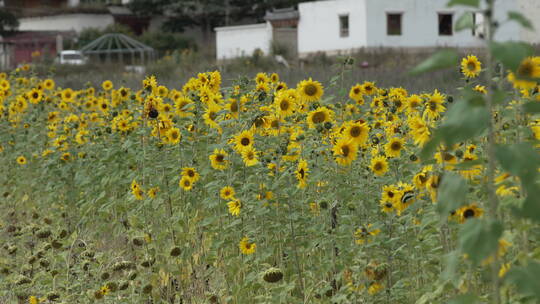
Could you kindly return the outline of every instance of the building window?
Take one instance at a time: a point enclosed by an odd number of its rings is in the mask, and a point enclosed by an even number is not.
[[[472,14],[473,20],[473,22],[472,35],[481,39],[484,39],[485,34],[484,36],[485,31],[484,26],[484,17],[483,13],[476,12]]]
[[[348,37],[349,35],[349,16],[347,15],[341,15],[339,16],[340,30],[340,37]]]
[[[387,35],[392,36],[398,36],[402,35],[402,14],[400,13],[388,13],[387,16]]]
[[[438,17],[439,33],[440,36],[449,36],[453,35],[453,15],[448,13],[439,13]]]

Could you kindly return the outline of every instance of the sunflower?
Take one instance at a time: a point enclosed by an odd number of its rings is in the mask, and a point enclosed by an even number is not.
[[[187,178],[193,183],[197,182],[200,178],[200,176],[196,169],[192,167],[183,167],[182,170],[181,175]]]
[[[483,95],[487,94],[487,90],[485,86],[477,85],[473,88],[473,90],[483,94],[485,94]]]
[[[437,199],[438,189],[440,185],[441,179],[439,175],[431,175],[427,181],[426,184],[426,188],[428,191],[430,195],[430,197],[433,203],[437,203]]]
[[[106,91],[108,91],[112,89],[113,87],[113,83],[109,80],[107,80],[102,83],[102,88]]]
[[[61,155],[61,159],[62,161],[67,162],[71,160],[71,154],[68,152],[66,152]]]
[[[227,203],[229,213],[234,216],[238,216],[240,213],[242,205],[240,201],[238,200],[234,200]]]
[[[217,122],[218,114],[219,111],[221,111],[221,107],[215,103],[214,102],[210,102],[205,110],[205,112],[203,115],[204,122],[210,127],[219,130],[221,130]]]
[[[219,170],[223,170],[227,168],[228,166],[229,161],[227,160],[228,154],[222,149],[215,149],[212,155],[209,156],[210,162],[211,160],[211,165],[214,169]]]
[[[153,187],[148,190],[147,195],[151,198],[155,198],[159,190],[159,187]]]
[[[414,143],[419,146],[423,146],[430,138],[431,133],[429,129],[429,126],[425,120],[418,116],[413,116],[408,119],[407,123],[410,129],[410,134],[412,135]]]
[[[443,104],[444,100],[444,95],[440,94],[436,89],[435,92],[429,96],[428,100],[426,102],[426,108],[423,115],[432,120],[437,119],[439,118],[441,113],[445,111],[446,109]]]
[[[507,77],[508,81],[513,84],[514,88],[524,90],[529,90],[533,89],[537,86],[537,82],[531,79],[536,78],[540,78],[540,57],[526,57],[520,64],[516,72],[510,72]]]
[[[28,93],[28,97],[31,103],[35,104],[39,103],[42,99],[43,96],[42,91],[34,88]]]
[[[354,141],[350,139],[345,137],[338,140],[333,147],[333,153],[336,158],[337,163],[343,166],[348,166],[357,158],[358,146]]]
[[[234,137],[235,149],[240,152],[244,150],[252,148],[252,147],[254,143],[253,132],[250,130],[245,130],[238,134]]]
[[[239,246],[240,250],[243,254],[248,255],[255,253],[256,249],[256,244],[251,242],[250,242],[248,237],[243,237],[239,244]]]
[[[145,192],[144,191],[142,188],[138,187],[134,188],[132,184],[132,193],[134,196],[136,200],[142,200],[144,197]]]
[[[380,233],[380,229],[372,229],[372,224],[368,224],[367,226],[363,226],[357,229],[354,233],[356,240],[355,239],[356,244],[363,245],[361,244],[367,243],[373,241],[369,238],[372,236],[375,236]]]
[[[273,89],[277,92],[283,91],[288,89],[287,84],[284,82],[279,82],[275,85],[275,89]]]
[[[249,166],[253,166],[257,164],[258,164],[258,160],[257,156],[258,152],[252,147],[248,147],[250,148],[243,149],[241,153],[244,164],[249,167]]]
[[[405,103],[405,110],[408,116],[410,116],[414,114],[418,114],[423,104],[423,100],[419,95],[415,94],[412,95],[406,98]]]
[[[476,56],[472,55],[470,55],[462,59],[461,64],[461,70],[464,76],[468,78],[473,78],[477,77],[480,73],[481,69],[481,63]]]
[[[286,94],[286,91],[281,91],[281,93],[277,93],[277,94],[274,100],[274,106],[279,116],[284,118],[291,115],[295,113],[296,104],[294,99],[288,94]]]
[[[183,175],[179,182],[179,185],[183,190],[188,191],[192,189],[193,183],[191,179],[187,176]]]
[[[389,157],[399,157],[404,147],[405,141],[401,138],[395,137],[391,139],[390,139],[385,146],[385,154]]]
[[[377,156],[372,158],[371,163],[371,169],[374,173],[375,175],[380,176],[384,175],[388,170],[388,164],[387,160],[385,156]]]
[[[307,117],[307,122],[310,129],[316,128],[316,125],[327,122],[331,122],[333,120],[334,112],[326,107],[323,106],[316,109],[310,112],[309,113]]]
[[[193,116],[194,114],[188,111],[192,108],[193,101],[190,99],[186,97],[182,96],[182,97],[177,98],[174,100],[175,112],[179,117],[186,117]]]
[[[469,167],[465,169],[459,171],[460,175],[469,180],[471,180],[478,176],[480,176],[482,173],[483,166],[481,164],[477,164]],[[479,159],[476,155],[468,152],[465,152],[462,163],[466,163],[472,161]]]
[[[220,191],[220,197],[225,200],[234,200],[235,192],[234,188],[230,186],[224,186]]]
[[[270,76],[270,81],[273,83],[278,83],[280,78],[279,79],[279,75],[276,73],[272,73]]]
[[[261,72],[257,74],[255,78],[255,82],[258,84],[265,83],[269,82],[270,80],[266,73]]]
[[[357,84],[351,88],[349,93],[349,97],[353,100],[360,105],[361,105],[364,103],[363,94],[363,86],[359,84]]]
[[[27,162],[26,158],[23,156],[18,156],[16,160],[19,165],[25,165]]]
[[[309,168],[306,160],[301,159],[298,163],[298,166],[296,171],[295,172],[296,177],[298,181],[298,185],[296,186],[299,188],[305,188],[307,184],[307,178],[309,170]]]
[[[369,128],[366,122],[358,121],[354,122],[349,122],[346,126],[343,132],[343,135],[361,147],[365,145],[369,136]]]
[[[233,118],[238,119],[240,110],[240,105],[237,99],[235,99],[231,98],[228,103],[227,102],[226,108],[229,112],[229,113]]]
[[[377,89],[374,82],[367,82],[367,81],[362,84],[362,90],[365,95],[374,95],[377,90]]]
[[[399,196],[398,194],[399,190],[395,185],[384,185],[382,189],[381,197],[381,201],[382,203],[386,203],[388,202],[392,204],[398,200]]]
[[[323,87],[320,82],[316,81],[313,81],[310,77],[308,80],[304,80],[299,83],[297,87],[297,90],[302,100],[308,102],[312,102],[316,101],[320,99],[324,92]]]
[[[458,219],[460,223],[464,223],[467,219],[472,218],[477,218],[482,216],[483,214],[483,209],[478,207],[477,205],[473,203],[473,204],[459,208],[457,211]]]
[[[181,134],[179,129],[175,127],[173,127],[168,130],[166,134],[168,144],[175,144],[179,143],[181,138]]]

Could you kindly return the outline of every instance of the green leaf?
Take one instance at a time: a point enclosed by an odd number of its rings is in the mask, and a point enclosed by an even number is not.
[[[445,174],[442,179],[438,196],[437,210],[441,216],[446,217],[449,215],[452,210],[455,210],[462,206],[466,204],[466,198],[468,190],[467,184],[465,180],[459,175],[455,173],[450,172]]]
[[[490,51],[494,57],[496,59],[502,63],[505,67],[510,69],[513,71],[517,70],[521,62],[527,57],[533,55],[533,49],[529,44],[522,42],[509,41],[501,43],[499,42],[492,42],[490,45]]]
[[[456,297],[449,301],[448,304],[473,304],[478,303],[478,299],[475,295],[471,294],[464,294]]]
[[[524,111],[530,113],[540,113],[540,102],[529,102],[523,105],[523,107]]]
[[[505,145],[497,145],[495,152],[496,158],[504,169],[513,175],[519,176],[524,183],[531,181],[535,181],[538,171],[537,171],[540,164],[540,156],[534,147],[533,147],[528,143],[517,143],[519,144]]]
[[[529,296],[533,296],[540,300],[540,263],[533,261],[529,261],[526,266],[522,267],[515,267],[511,268],[506,277],[509,281],[516,285],[518,292],[524,295]]]
[[[409,72],[412,75],[416,75],[427,72],[457,66],[459,62],[459,55],[453,50],[449,49],[445,49],[437,52],[427,59],[418,65]]]
[[[461,31],[465,29],[471,29],[475,27],[474,23],[473,16],[472,12],[465,12],[460,16],[456,22],[455,27],[455,31],[457,32]]]
[[[479,94],[472,94],[459,100],[451,107],[446,116],[446,119],[436,131],[436,132],[445,143],[450,146],[482,134],[489,125],[489,113],[484,105],[483,97]]]
[[[534,28],[530,20],[524,16],[524,15],[517,11],[509,11],[508,14],[508,19],[511,20],[515,21],[521,25],[523,27],[532,30],[534,30]]]
[[[501,237],[503,231],[503,227],[501,223],[497,221],[490,221],[474,219],[468,219],[466,223],[462,225],[459,234],[460,236],[459,241],[460,247],[462,252],[467,254],[471,260],[475,265],[479,263],[486,258],[497,251],[499,238]]]
[[[452,0],[448,2],[447,6],[450,7],[457,5],[462,5],[466,6],[479,7],[480,1],[481,0]]]
[[[422,148],[419,155],[421,160],[426,160],[432,157],[435,152],[441,141],[441,137],[436,133],[434,135]]]

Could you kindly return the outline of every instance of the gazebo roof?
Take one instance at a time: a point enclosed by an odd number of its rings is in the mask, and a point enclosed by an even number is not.
[[[146,52],[150,53],[154,53],[156,51],[154,49],[138,41],[123,34],[117,33],[110,33],[102,36],[88,44],[79,50],[85,54],[96,54],[119,53]]]

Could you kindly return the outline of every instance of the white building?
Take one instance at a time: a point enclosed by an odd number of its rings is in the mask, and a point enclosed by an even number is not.
[[[471,11],[471,7],[459,6],[447,7],[448,0],[326,0],[300,3],[298,7],[297,38],[297,53],[300,58],[311,54],[323,52],[329,55],[352,52],[359,49],[390,48],[400,48],[415,49],[441,47],[459,47],[474,48],[483,46],[483,14],[479,11],[473,13],[473,20],[479,26],[474,30],[469,29],[458,32],[454,30],[458,19],[464,12]],[[216,29],[217,43],[217,60],[249,55],[255,47],[265,51],[275,38],[275,33],[270,22],[253,27],[227,27],[225,32],[223,28]],[[503,23],[497,32],[496,40],[520,40],[535,44],[540,43],[540,34],[523,28],[514,22],[506,22],[509,11],[518,11],[531,20],[535,28],[540,31],[540,0],[496,0],[495,18]],[[236,38],[228,40],[227,36],[233,31]]]
[[[347,52],[357,49],[386,47],[397,48],[429,48],[446,46],[475,48],[483,45],[481,24],[483,16],[479,11],[474,14],[475,21],[480,27],[476,30],[465,30],[458,32],[454,30],[457,19],[466,11],[471,11],[470,7],[459,6],[447,7],[448,0],[332,0],[300,3],[298,8],[300,16],[298,27],[298,52],[301,57],[316,52],[334,53]],[[520,11],[536,24],[540,31],[540,0],[498,0],[496,2],[495,18],[502,21],[506,20],[508,12],[512,10]],[[515,23],[510,22],[505,24],[498,29],[495,39],[500,40],[524,40],[534,44],[540,42],[538,34],[522,28]]]
[[[269,54],[272,40],[272,26],[268,23],[254,24],[237,26],[221,27],[215,28],[216,34],[216,47],[217,53],[216,55],[218,60],[230,59],[240,57],[251,56],[257,49],[261,51],[265,54]]]

